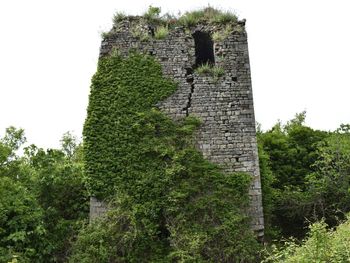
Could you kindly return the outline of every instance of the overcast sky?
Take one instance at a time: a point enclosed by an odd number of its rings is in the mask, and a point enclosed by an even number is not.
[[[91,77],[95,73],[101,39],[100,32],[110,30],[113,14],[117,11],[123,11],[130,14],[140,14],[147,10],[149,5],[160,6],[163,13],[168,12],[175,14],[208,5],[236,12],[241,19],[246,17],[256,119],[267,130],[278,120],[287,121],[297,113],[307,110],[307,124],[314,128],[334,131],[341,123],[350,123],[350,108],[348,103],[350,95],[350,30],[350,0],[228,0],[154,1],[86,0],[0,0],[0,135],[3,135],[5,128],[11,125],[25,129],[28,141],[42,147],[57,147],[62,134],[70,130],[80,138],[85,117]]]

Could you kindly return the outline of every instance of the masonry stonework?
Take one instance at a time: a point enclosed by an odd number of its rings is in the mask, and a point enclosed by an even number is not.
[[[196,47],[193,35],[197,32],[202,32],[211,35],[222,28],[218,25],[199,24],[189,30],[182,27],[174,27],[164,39],[156,39],[151,36],[146,40],[142,41],[132,33],[136,29],[145,34],[151,34],[153,27],[140,17],[128,17],[114,26],[108,35],[102,42],[100,52],[100,57],[106,56],[114,52],[126,57],[133,48],[139,52],[153,56],[161,64],[164,75],[178,83],[178,89],[173,95],[156,105],[174,120],[179,120],[189,115],[193,115],[199,118],[202,123],[196,135],[196,146],[207,159],[223,167],[224,171],[228,173],[240,171],[249,173],[253,179],[249,192],[251,200],[251,204],[249,213],[252,218],[252,228],[259,236],[263,235],[264,226],[260,177],[256,136],[250,68],[245,21],[239,21],[233,31],[222,40],[213,43],[215,65],[224,69],[224,75],[216,79],[211,76],[198,74],[195,70],[196,64]],[[106,205],[94,198],[91,199],[90,219],[95,218],[106,211]]]

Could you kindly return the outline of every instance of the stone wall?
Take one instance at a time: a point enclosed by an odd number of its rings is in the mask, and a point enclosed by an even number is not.
[[[107,206],[105,202],[101,201],[94,197],[90,197],[90,204],[89,219],[90,223],[97,218],[101,217],[102,216],[106,213],[107,209]]]
[[[222,166],[225,172],[246,171],[254,178],[250,189],[252,228],[262,237],[264,227],[259,166],[258,159],[250,68],[246,33],[244,29],[244,21],[238,22],[238,28],[224,39],[214,43],[214,51],[215,63],[224,69],[225,75],[215,80],[212,76],[199,75],[194,71],[195,59],[195,42],[192,34],[197,31],[206,32],[210,34],[221,29],[217,26],[198,25],[190,30],[180,27],[171,30],[166,38],[158,40],[151,37],[143,42],[132,32],[136,28],[139,33],[147,34],[151,27],[141,17],[128,17],[113,28],[108,37],[103,40],[100,51],[100,57],[105,56],[115,51],[126,57],[131,49],[154,56],[162,66],[163,73],[179,84],[176,92],[164,101],[160,102],[157,106],[175,120],[181,119],[188,115],[195,115],[201,119],[202,124],[196,135],[197,147],[207,159]],[[94,218],[99,206],[100,202],[95,199],[91,199],[90,217]]]

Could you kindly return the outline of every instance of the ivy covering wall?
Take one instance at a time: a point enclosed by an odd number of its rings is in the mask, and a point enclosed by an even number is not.
[[[108,216],[82,230],[74,248],[72,262],[95,262],[103,258],[107,262],[144,262],[201,261],[222,260],[219,262],[253,258],[256,244],[246,213],[249,205],[248,190],[251,180],[249,175],[243,173],[231,174],[222,173],[220,168],[204,159],[201,153],[195,149],[193,142],[193,133],[200,124],[199,120],[190,116],[177,124],[153,106],[157,103],[172,94],[176,89],[176,84],[162,76],[161,66],[151,57],[132,52],[127,58],[112,56],[100,59],[97,72],[93,78],[87,119],[84,128],[84,145],[85,167],[88,187],[92,195],[111,202],[111,210]]]
[[[152,171],[152,169],[161,170],[161,165],[155,152],[158,147],[154,140],[160,140],[173,130],[173,123],[151,109],[156,103],[172,94],[176,88],[175,84],[162,76],[161,67],[152,58],[135,54],[126,59],[116,56],[101,59],[98,66],[98,70],[93,78],[86,122],[84,128],[84,144],[86,167],[86,173],[88,177],[88,184],[92,195],[102,199],[109,198],[122,189],[136,184],[140,177]]]

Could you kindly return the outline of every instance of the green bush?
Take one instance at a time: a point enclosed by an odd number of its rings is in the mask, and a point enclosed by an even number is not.
[[[279,249],[275,247],[272,252],[263,262],[281,262],[300,263],[326,262],[334,263],[343,262],[350,262],[350,219],[338,226],[336,230],[327,230],[327,226],[323,221],[315,223],[310,226],[310,231],[307,238],[299,244],[295,241],[292,240],[285,243],[285,246]]]
[[[35,177],[35,189],[38,202],[43,210],[43,221],[46,232],[46,236],[47,240],[50,245],[50,255],[46,257],[45,262],[63,262],[69,253],[72,240],[81,226],[81,224],[86,218],[88,214],[88,196],[83,182],[82,163],[78,156],[79,147],[77,147],[70,136],[66,135],[63,139],[63,150],[55,150],[51,149],[46,151],[38,148],[36,152],[30,159]]]
[[[17,262],[64,262],[69,254],[71,242],[80,226],[80,222],[86,218],[88,207],[86,190],[83,183],[81,153],[81,148],[70,134],[66,133],[61,141],[62,149],[45,151],[33,145],[25,148],[23,156],[19,157],[16,152],[25,140],[24,131],[9,127],[6,132],[4,138],[0,138],[0,262]]]
[[[0,184],[0,262],[8,262],[15,256],[19,256],[23,262],[29,262],[32,260],[39,260],[44,253],[48,244],[46,238],[46,230],[43,222],[44,216],[44,211],[39,205],[33,193],[31,192],[19,182],[8,177],[1,177]]]
[[[264,152],[265,158],[269,159],[268,163],[265,162],[265,171],[271,170],[274,180],[267,189],[271,193],[270,203],[264,204],[270,207],[269,223],[281,231],[281,235],[285,237],[293,236],[299,238],[303,238],[309,223],[319,220],[322,216],[313,205],[322,204],[312,197],[315,189],[309,188],[308,176],[316,170],[314,164],[317,159],[317,154],[318,145],[328,136],[327,132],[312,129],[304,125],[305,113],[301,113],[285,125],[278,123],[270,130],[266,132],[258,133],[258,139],[260,146]],[[266,170],[268,164],[268,170]]]

